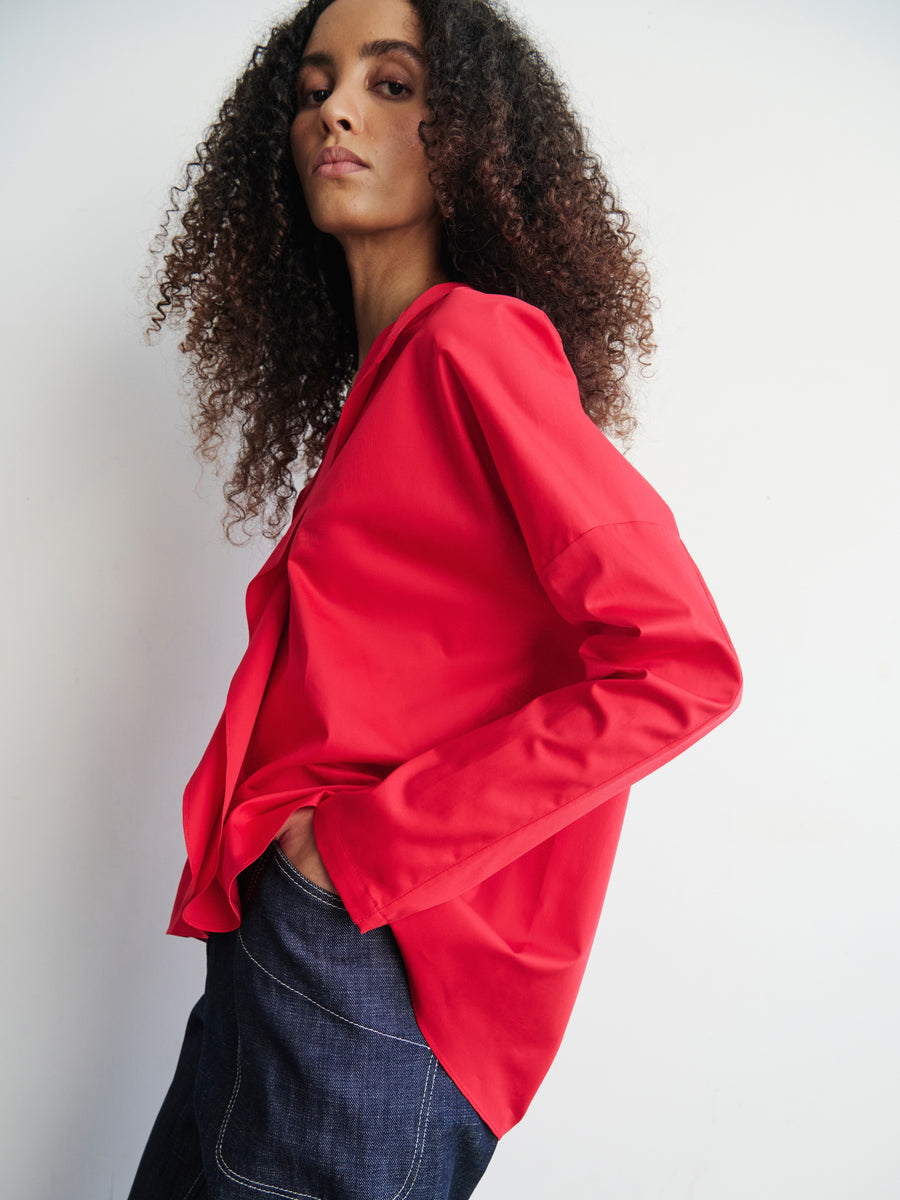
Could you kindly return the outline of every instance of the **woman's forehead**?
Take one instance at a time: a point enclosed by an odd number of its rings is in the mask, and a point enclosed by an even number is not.
[[[408,0],[333,0],[316,20],[305,47],[311,50],[339,48],[354,43],[360,44],[382,40],[404,40],[421,49],[422,45],[421,27],[416,10]]]

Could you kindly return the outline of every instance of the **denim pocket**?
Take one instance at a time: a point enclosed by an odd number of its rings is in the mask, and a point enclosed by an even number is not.
[[[444,1074],[415,1022],[402,957],[387,927],[360,934],[339,898],[301,875],[277,846],[250,895],[238,933],[234,965],[234,1005],[237,1037],[233,1087],[218,1132],[215,1155],[218,1169],[231,1182],[271,1195],[302,1200],[402,1200],[424,1185],[423,1161],[435,1084]]]
[[[302,873],[288,857],[276,840],[273,844],[275,858],[277,867],[295,881],[299,887],[311,897],[334,907],[345,909],[343,902],[338,894],[322,887]]]

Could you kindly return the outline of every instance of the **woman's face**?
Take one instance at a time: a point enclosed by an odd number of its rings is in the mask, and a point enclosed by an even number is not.
[[[425,153],[417,127],[426,116],[425,91],[426,68],[418,17],[408,0],[335,0],[317,19],[306,45],[297,78],[298,107],[290,132],[293,159],[314,225],[345,243],[349,237],[417,228],[432,238],[439,225],[439,216],[427,172]]]

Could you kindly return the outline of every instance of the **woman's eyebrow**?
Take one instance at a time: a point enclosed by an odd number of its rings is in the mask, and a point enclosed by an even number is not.
[[[410,58],[424,68],[426,64],[425,56],[417,47],[403,40],[391,39],[382,39],[364,44],[360,49],[359,58],[377,57],[392,53],[400,53]]]
[[[427,65],[425,57],[419,49],[406,41],[395,39],[381,39],[363,44],[359,49],[359,59],[373,58],[392,53],[401,53],[423,68]],[[326,52],[313,52],[302,57],[298,65],[298,71],[308,67],[334,67],[334,58]]]

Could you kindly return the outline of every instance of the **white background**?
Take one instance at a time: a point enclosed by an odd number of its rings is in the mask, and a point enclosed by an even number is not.
[[[886,0],[697,0],[588,6],[586,0],[522,0],[518,8],[549,46],[642,235],[661,305],[656,376],[644,386],[644,430],[631,457],[670,503],[734,638],[746,671],[746,698],[737,715],[678,761],[635,788],[591,966],[561,1053],[524,1122],[504,1139],[477,1197],[564,1197],[568,1200],[895,1200],[900,1193],[898,986],[897,574],[898,72],[900,10]],[[162,936],[183,859],[179,795],[213,728],[244,642],[243,591],[265,548],[232,549],[221,540],[219,485],[197,482],[172,338],[154,350],[142,344],[137,280],[167,192],[253,47],[283,8],[257,0],[2,2],[2,256],[3,714],[2,1087],[0,1192],[11,1200],[122,1200],[173,1067],[187,1013],[203,982],[200,943]]]

